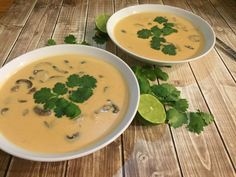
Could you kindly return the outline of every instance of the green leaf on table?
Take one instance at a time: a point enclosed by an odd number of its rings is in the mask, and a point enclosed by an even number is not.
[[[173,108],[170,109],[166,112],[167,118],[168,123],[174,128],[177,128],[182,126],[182,125],[187,123],[188,119],[186,113],[179,112],[179,111]]]
[[[156,75],[157,79],[164,80],[162,81],[167,81],[169,77],[167,73],[161,70],[160,67],[155,67],[154,71]]]
[[[189,106],[188,103],[189,102],[185,99],[180,99],[176,101],[172,104],[170,105],[172,106],[177,110],[181,112],[186,112]]]
[[[77,44],[77,40],[75,36],[71,34],[67,36],[66,36],[64,40],[64,43],[69,44]]]
[[[47,42],[47,46],[49,46],[56,45],[56,44],[55,40],[51,39],[50,38]]]

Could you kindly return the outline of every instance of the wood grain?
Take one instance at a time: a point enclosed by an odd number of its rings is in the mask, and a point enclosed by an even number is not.
[[[64,177],[66,168],[66,161],[62,162],[53,162],[49,163],[41,162],[35,162],[27,160],[20,159],[15,157],[13,161],[11,161],[10,168],[7,174],[7,177],[40,177],[38,176],[45,177]]]
[[[236,51],[236,36],[235,34],[230,27],[225,21],[219,14],[209,1],[201,0],[197,1],[199,2],[193,1],[187,1],[192,11],[206,20],[207,20],[210,25],[211,25],[215,32],[217,37],[224,41],[225,43],[231,47]],[[234,79],[236,82],[236,68],[235,61],[224,54],[221,50],[217,50],[219,53],[222,59],[226,65]]]
[[[9,9],[12,4],[13,0],[0,0],[0,17],[2,13],[3,16],[3,12],[4,13]]]
[[[236,90],[235,83],[227,69],[218,57],[217,53],[213,50],[208,56],[203,58],[204,62],[200,61],[202,60],[190,63],[201,90],[211,111],[215,115],[215,120],[220,131],[221,136],[223,136],[224,141],[232,159],[234,163],[234,168],[236,161],[236,149],[234,148],[236,145],[236,141],[233,141],[233,139],[236,135],[236,124],[235,119],[236,115],[234,110],[235,110],[236,102],[235,104]],[[177,1],[174,4],[173,1],[165,0],[164,2],[167,4],[173,4],[180,7],[189,9],[188,5],[183,1]],[[198,14],[203,14],[208,10],[203,7],[197,10]],[[212,21],[217,20],[212,17]],[[233,67],[231,68],[235,68],[235,62]],[[203,5],[203,2],[199,3]],[[224,56],[225,60],[227,58]]]
[[[138,115],[136,115],[135,119],[129,128],[124,132],[123,137],[124,168],[124,172],[125,176],[130,177],[139,177],[170,176],[181,176],[180,170],[175,152],[174,145],[172,141],[170,131],[168,125],[152,126],[146,126],[140,123]],[[132,65],[139,63],[135,59],[127,55],[119,49],[117,54],[126,62]],[[124,7],[137,4],[137,1],[115,1],[115,11]]]
[[[64,38],[70,34],[72,34],[77,38],[78,42],[82,41],[84,38],[84,36],[86,25],[88,6],[88,0],[64,0],[63,6],[54,32],[53,37],[57,42],[59,44],[64,43]]]
[[[36,2],[36,0],[17,0],[19,1],[14,1],[11,7],[7,12],[5,15],[0,18],[0,41],[5,41],[0,43],[0,66],[2,66],[10,51],[14,44],[29,16],[29,15],[33,8]]]
[[[38,0],[23,29],[18,39],[7,60],[7,62],[17,56],[34,49],[40,47],[45,46],[45,41],[51,37],[60,8],[62,4],[62,0],[54,0],[50,1],[44,0]],[[7,176],[23,176],[21,177],[30,176],[40,176],[38,175],[47,176],[64,176],[66,168],[66,162],[50,163],[44,163],[34,162],[13,157],[11,161],[10,166],[8,170]]]
[[[122,177],[122,171],[121,140],[120,136],[118,139],[109,145],[99,151],[85,157],[79,158],[68,162],[67,177],[73,176],[86,177],[88,176],[91,177],[104,177],[102,176],[110,177],[114,176],[115,177]],[[113,12],[113,5],[112,1],[108,0],[104,1],[105,0],[99,0],[95,2],[90,1],[87,15],[86,26],[84,37],[87,42],[101,48],[105,48],[109,51],[114,53],[115,49],[114,44],[110,43],[106,45],[96,45],[92,38],[95,32],[94,30],[95,26],[95,22],[94,21],[96,16],[103,13],[112,14]]]
[[[62,0],[54,0],[50,1],[46,0],[38,0],[29,18],[15,44],[6,62],[10,61],[16,57],[34,49],[37,48],[46,46],[48,38],[49,39],[50,39],[54,30],[56,23],[62,4]]]
[[[226,4],[224,0],[210,0],[210,1],[213,5],[214,7],[225,20],[227,24],[231,27],[235,34],[236,34],[236,12],[235,14],[236,10],[236,1],[234,0],[227,0],[227,2]]]

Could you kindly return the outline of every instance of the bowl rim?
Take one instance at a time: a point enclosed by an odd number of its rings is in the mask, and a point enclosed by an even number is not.
[[[201,17],[187,10],[177,7],[168,5],[160,4],[141,4],[139,5],[135,5],[124,8],[117,11],[113,14],[111,16],[108,20],[107,23],[107,27],[106,25],[107,32],[111,40],[120,48],[127,53],[131,55],[137,59],[141,61],[147,62],[153,64],[161,64],[159,65],[167,64],[171,64],[169,65],[176,64],[185,63],[187,62],[194,61],[203,57],[206,55],[214,48],[216,40],[216,36],[214,31],[210,24],[205,20]],[[170,60],[162,60],[154,59],[147,57],[139,55],[129,50],[121,45],[116,39],[113,32],[117,22],[126,17],[132,14],[140,13],[143,12],[147,12],[146,8],[155,8],[160,9],[160,8],[175,10],[186,14],[195,18],[196,18],[204,23],[211,33],[213,37],[213,39],[211,42],[210,46],[207,50],[207,51],[198,56],[195,56],[188,59],[180,60],[174,60],[176,61]],[[114,24],[112,22],[116,16],[126,12],[128,14],[124,16]],[[129,12],[129,10],[132,10],[133,8],[133,12]],[[153,12],[155,10],[151,10],[150,13],[151,11]],[[141,10],[139,11],[134,11],[136,10]],[[161,11],[164,12],[164,10]]]
[[[77,54],[91,56],[97,59],[100,59],[112,65],[121,73],[123,77],[126,82],[129,93],[129,102],[127,106],[127,109],[123,116],[122,120],[115,126],[113,130],[106,135],[95,142],[87,146],[76,151],[61,153],[47,153],[33,152],[20,147],[16,145],[10,141],[0,133],[0,149],[14,156],[29,160],[44,162],[52,162],[68,160],[73,159],[80,157],[85,156],[101,149],[109,144],[119,137],[128,127],[131,123],[134,118],[138,108],[139,98],[139,87],[138,82],[131,68],[121,59],[117,56],[105,50],[95,47],[82,45],[66,44],[59,44],[59,45],[43,47],[34,50],[26,53],[17,57],[6,64],[0,69],[0,75],[8,73],[9,74],[5,77],[0,78],[0,85],[9,79],[12,75],[25,66],[36,61],[44,58],[50,56],[55,56],[69,53],[71,54]],[[32,55],[42,53],[40,57],[32,59]],[[58,53],[54,53],[49,55],[45,55],[49,51],[58,51]],[[70,49],[77,50],[76,52],[72,53],[70,51]],[[63,50],[67,50],[70,52],[61,52],[62,48]],[[11,71],[16,68],[16,71]],[[102,55],[105,58],[101,58]],[[99,57],[96,56],[99,55]]]

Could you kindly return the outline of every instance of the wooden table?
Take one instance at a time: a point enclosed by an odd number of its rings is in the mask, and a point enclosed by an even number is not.
[[[143,126],[134,120],[132,124],[116,141],[99,151],[85,157],[63,162],[49,163],[42,163],[29,161],[17,158],[0,151],[0,176],[17,177],[45,176],[89,177],[116,177],[120,176],[131,177],[164,177],[168,176],[201,177],[231,177],[236,176],[236,73],[236,62],[222,52],[219,48],[215,47],[208,55],[199,61],[178,65],[165,69],[170,76],[170,82],[179,88],[189,101],[191,110],[198,108],[204,111],[211,112],[215,118],[215,122],[206,128],[203,134],[197,135],[188,132],[185,128],[173,129],[166,125],[154,126]],[[216,35],[236,51],[236,0],[200,0],[196,1],[188,0],[110,0],[15,0],[9,11],[0,18],[0,65],[4,65],[15,57],[33,49],[45,46],[46,41],[52,37],[59,43],[63,43],[64,37],[72,33],[80,41],[84,39],[93,45],[107,50],[116,54],[129,64],[134,63],[134,59],[122,52],[111,41],[104,45],[97,45],[92,39],[94,32],[94,19],[96,15],[103,13],[111,14],[122,8],[140,3],[156,3],[172,5],[186,9],[199,15],[209,22],[214,29]]]

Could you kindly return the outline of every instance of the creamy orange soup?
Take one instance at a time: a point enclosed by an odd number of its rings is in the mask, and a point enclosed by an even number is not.
[[[132,52],[138,55],[149,58],[153,59],[173,61],[176,60],[184,60],[195,56],[202,50],[204,43],[204,39],[203,35],[191,22],[186,19],[176,15],[167,13],[156,13],[139,13],[126,17],[118,22],[114,30],[115,37],[118,42],[122,46]],[[156,50],[150,47],[150,43],[152,36],[147,39],[138,38],[136,33],[140,30],[145,29],[150,29],[157,25],[159,29],[163,29],[164,23],[160,24],[152,20],[159,16],[163,17],[168,19],[168,23],[173,23],[174,27],[173,28],[177,30],[177,32],[163,37],[166,39],[166,44],[172,44],[176,46],[176,55],[171,55],[165,54],[160,50]]]
[[[94,143],[105,136],[114,129],[121,120],[127,109],[128,100],[127,86],[125,81],[119,71],[111,65],[102,61],[89,56],[69,55],[62,55],[43,59],[28,65],[18,71],[4,83],[1,84],[0,90],[1,94],[0,101],[0,132],[9,140],[16,145],[31,151],[47,153],[59,153],[72,151],[80,149]],[[93,94],[88,100],[81,104],[78,103],[82,113],[77,117],[72,120],[65,116],[57,118],[52,111],[41,111],[44,109],[40,105],[35,103],[33,98],[34,92],[43,87],[52,88],[58,82],[66,83],[67,77],[72,74],[78,74],[79,76],[88,75],[93,76],[97,81]]]

